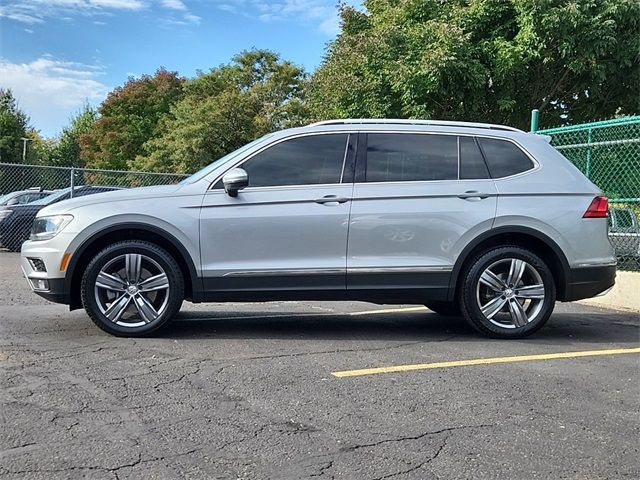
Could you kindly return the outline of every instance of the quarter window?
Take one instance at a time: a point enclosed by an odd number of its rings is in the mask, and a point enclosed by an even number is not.
[[[510,141],[486,138],[478,138],[480,145],[485,156],[490,173],[493,179],[500,178],[518,174],[533,168],[533,165],[531,161],[520,148]]]
[[[299,185],[340,183],[347,144],[348,134],[323,134],[325,135],[305,136],[283,141],[259,153],[239,166],[247,171],[249,180],[249,187]]]
[[[454,180],[458,179],[458,162],[457,137],[452,135],[410,134],[368,134],[367,151],[366,182],[373,182]]]

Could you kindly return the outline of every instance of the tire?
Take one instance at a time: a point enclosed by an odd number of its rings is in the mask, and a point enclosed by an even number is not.
[[[466,269],[463,270],[461,287],[459,291],[458,300],[462,315],[472,328],[487,336],[506,339],[526,337],[539,329],[548,321],[555,305],[556,293],[554,278],[549,268],[541,258],[529,250],[515,246],[502,246],[483,252],[471,259]]]
[[[184,280],[180,268],[175,260],[167,251],[152,243],[136,240],[129,240],[112,244],[99,252],[87,266],[81,282],[81,295],[82,303],[88,315],[97,326],[112,335],[134,337],[144,336],[156,331],[167,324],[180,309],[184,296]]]
[[[425,305],[426,307],[436,313],[443,316],[455,317],[459,317],[461,314],[461,312],[458,304],[451,302],[431,302]]]

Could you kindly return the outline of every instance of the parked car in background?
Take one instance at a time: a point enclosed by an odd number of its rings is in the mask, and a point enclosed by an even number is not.
[[[4,207],[0,207],[0,245],[12,251],[18,251],[24,241],[28,239],[33,221],[39,211],[43,208],[71,197],[71,187],[59,190],[44,197],[25,204],[16,204]],[[74,188],[73,193],[73,198],[78,197],[121,189],[117,187],[99,186],[79,186]]]
[[[4,195],[0,196],[0,207],[27,204],[50,195],[54,191],[47,190],[43,190],[39,188],[32,188],[30,189],[17,191],[8,193]]]
[[[631,208],[611,208],[609,214],[609,237],[619,261],[632,260],[640,269],[640,223],[636,214]]]
[[[608,203],[602,192],[544,138],[506,126],[444,121],[354,119],[330,121],[269,134],[224,157],[176,185],[148,187],[70,200],[41,210],[34,221],[31,237],[22,247],[21,266],[33,290],[45,298],[70,305],[71,309],[84,307],[97,326],[115,335],[140,336],[162,327],[178,312],[184,299],[193,301],[356,300],[378,303],[420,303],[439,313],[462,315],[479,333],[502,338],[520,338],[541,328],[552,313],[556,301],[572,301],[597,295],[615,285],[616,259],[607,235]]]

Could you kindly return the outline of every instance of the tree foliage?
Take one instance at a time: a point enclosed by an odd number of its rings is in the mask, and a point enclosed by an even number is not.
[[[23,143],[21,139],[27,135],[28,126],[29,120],[26,114],[19,108],[11,90],[7,89],[0,89],[0,162],[22,163],[23,147]]]
[[[635,0],[449,0],[364,0],[365,13],[348,6],[341,7],[342,32],[329,46],[325,59],[313,76],[309,90],[310,109],[316,118],[362,117],[433,118],[503,123],[527,128],[530,109],[539,108],[544,124],[574,123],[639,111],[638,33],[640,26],[640,4]]]
[[[88,133],[80,136],[81,156],[86,160],[87,166],[96,168],[127,169],[129,161],[142,153],[142,145],[153,136],[160,120],[183,95],[183,80],[175,73],[160,68],[153,76],[145,75],[139,78],[130,78],[124,85],[113,90],[99,108],[99,118]]]
[[[235,56],[230,64],[222,65],[207,72],[199,72],[197,76],[184,84],[184,97],[171,107],[169,114],[163,118],[155,135],[144,144],[143,153],[128,163],[130,168],[185,173],[192,172],[261,135],[271,131],[298,125],[306,119],[306,111],[302,101],[302,95],[305,76],[302,69],[287,61],[282,61],[277,54],[264,50],[250,50]]]
[[[49,164],[57,166],[65,166],[84,167],[86,162],[82,155],[81,151],[80,138],[84,135],[90,134],[93,127],[97,119],[97,112],[90,106],[86,103],[79,112],[71,118],[68,126],[63,128],[62,132],[56,142],[52,145],[49,155]]]

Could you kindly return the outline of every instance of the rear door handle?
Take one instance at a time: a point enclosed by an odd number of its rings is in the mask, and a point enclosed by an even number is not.
[[[314,202],[319,204],[338,203],[344,203],[348,201],[350,199],[343,197],[339,197],[335,195],[326,195],[326,196],[314,200]]]
[[[459,197],[457,198],[468,200],[478,200],[487,198],[491,195],[490,194],[477,191],[467,191],[463,193],[456,196]]]

